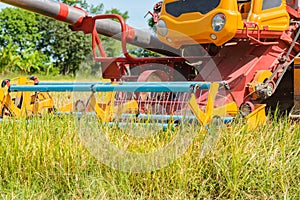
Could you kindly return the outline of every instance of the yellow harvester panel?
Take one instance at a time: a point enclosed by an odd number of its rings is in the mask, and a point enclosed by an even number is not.
[[[233,38],[238,28],[243,26],[242,21],[241,15],[238,11],[237,3],[236,0],[212,0],[214,1],[207,0],[188,0],[184,1],[172,0],[165,0],[163,4],[160,20],[164,20],[166,23],[168,31],[167,35],[163,37],[158,34],[159,39],[171,46],[178,48],[183,44],[208,43],[214,43],[217,45],[221,45],[232,38]],[[224,14],[226,18],[226,23],[223,29],[217,32],[213,30],[212,25],[213,17],[220,13]],[[209,4],[213,1],[215,7],[210,7],[213,9],[208,12],[209,8],[202,13],[201,12],[202,7],[198,8],[202,2]],[[217,37],[213,38],[212,39],[211,34],[213,34]],[[203,1],[200,3],[198,2]]]
[[[288,12],[286,10],[286,0],[255,0],[253,1],[252,2],[252,8],[249,14],[248,21],[252,22],[256,22],[259,26],[261,30],[265,29],[275,31],[284,31],[288,29],[290,20]]]
[[[295,106],[294,104],[296,110],[300,111],[300,59],[298,56],[296,59],[295,57],[294,64],[294,102]]]
[[[161,34],[158,30],[158,38],[165,43],[176,48],[180,48],[182,45],[197,44],[202,44],[213,43],[219,46],[232,39],[236,34],[238,30],[244,29],[244,22],[252,22],[257,23],[260,30],[279,31],[287,30],[289,25],[289,16],[286,10],[286,0],[252,0],[251,2],[237,3],[237,0],[164,0],[161,13],[159,20],[165,24],[168,33]],[[212,24],[215,18],[219,14],[223,15],[225,19],[224,26],[219,30],[214,29]],[[156,24],[158,28],[160,23]]]

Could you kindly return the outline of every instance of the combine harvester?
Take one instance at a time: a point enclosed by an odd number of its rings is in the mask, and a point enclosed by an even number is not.
[[[155,5],[154,10],[151,14],[156,25],[156,35],[146,31],[135,29],[127,25],[119,15],[109,14],[90,16],[83,9],[48,0],[1,0],[1,2],[35,12],[69,24],[72,30],[92,34],[92,43],[94,60],[101,63],[103,77],[111,82],[78,82],[74,83],[60,82],[40,82],[34,77],[18,79],[17,83],[13,83],[8,80],[3,80],[0,95],[2,110],[1,116],[23,117],[48,111],[56,110],[58,113],[89,112],[95,113],[102,122],[112,122],[128,119],[138,122],[144,122],[152,119],[156,122],[162,122],[166,128],[170,120],[176,125],[184,121],[196,121],[205,126],[215,122],[231,123],[236,117],[241,117],[252,127],[266,120],[265,111],[266,106],[274,108],[278,105],[281,110],[291,111],[290,116],[297,119],[300,115],[300,79],[299,36],[300,2],[296,0],[254,0],[250,1],[222,0],[165,0]],[[60,107],[55,107],[55,103],[49,92],[70,92],[89,93],[88,101],[79,100]],[[107,57],[98,34],[115,38],[121,41],[124,57],[113,58]],[[137,58],[130,55],[127,50],[128,43],[159,53],[162,57]]]

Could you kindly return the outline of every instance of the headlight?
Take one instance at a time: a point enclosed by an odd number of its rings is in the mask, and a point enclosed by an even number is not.
[[[164,20],[159,20],[156,25],[156,27],[157,33],[161,35],[162,36],[166,36],[168,32],[168,30],[166,24]]]
[[[212,27],[215,32],[219,32],[220,31],[224,28],[226,21],[226,16],[224,14],[220,13],[216,15],[215,15],[212,20]]]

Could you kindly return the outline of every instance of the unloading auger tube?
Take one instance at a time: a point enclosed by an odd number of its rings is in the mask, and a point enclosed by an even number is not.
[[[0,0],[0,2],[4,3],[43,15],[68,24],[75,29],[85,31],[85,27],[82,26],[85,22],[85,19],[90,17],[87,12],[80,8],[67,5],[63,3],[50,0]],[[174,55],[179,55],[177,50],[159,41],[156,36],[149,31],[135,29],[129,26],[127,26],[130,36],[128,42],[134,45],[165,55],[173,56]],[[109,19],[96,20],[96,29],[99,34],[121,40],[121,27],[119,23]]]

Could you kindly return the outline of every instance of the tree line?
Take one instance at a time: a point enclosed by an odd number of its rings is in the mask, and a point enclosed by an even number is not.
[[[84,65],[95,70],[99,69],[99,65],[92,62],[91,45],[91,36],[80,32],[74,32],[65,24],[43,16],[17,8],[3,8],[0,13],[0,73],[10,72],[34,73],[74,75],[81,65]],[[104,4],[94,5],[87,4],[85,0],[64,0],[63,2],[69,5],[76,5],[81,7],[86,10],[91,14],[112,13],[122,15],[126,21],[129,17],[128,12],[121,13],[118,9],[113,9],[104,11]],[[104,48],[109,51],[107,56],[120,56],[121,52],[118,42],[110,38],[101,36]]]

